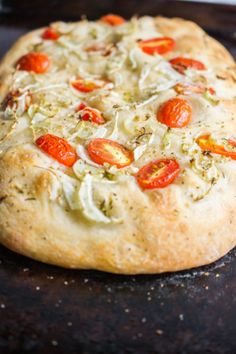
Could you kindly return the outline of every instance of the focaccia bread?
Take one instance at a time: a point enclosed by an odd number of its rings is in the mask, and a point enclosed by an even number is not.
[[[116,15],[107,15],[95,22],[85,20],[75,23],[56,22],[45,28],[34,31],[19,39],[0,64],[0,242],[12,250],[40,261],[69,268],[94,269],[123,274],[156,273],[181,270],[203,265],[217,260],[236,245],[236,74],[234,60],[224,47],[208,35],[194,23],[177,18],[149,17],[133,18],[128,22]]]

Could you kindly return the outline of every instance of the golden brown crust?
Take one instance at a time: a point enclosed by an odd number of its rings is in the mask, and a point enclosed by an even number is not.
[[[221,43],[211,37],[196,24],[196,23],[179,18],[170,19],[162,17],[157,17],[156,20],[158,30],[166,36],[173,36],[177,42],[176,51],[190,57],[195,58],[204,57],[206,63],[209,63],[211,68],[216,71],[218,75],[226,80],[226,87],[235,87],[236,79],[236,65],[232,56]]]
[[[149,193],[148,197],[143,195],[136,185],[129,186],[130,194],[125,198],[126,210],[129,216],[125,223],[114,229],[114,226],[100,226],[89,223],[82,219],[78,222],[78,215],[63,209],[56,203],[49,200],[49,192],[52,184],[56,182],[53,175],[45,171],[31,166],[45,165],[42,154],[36,151],[18,148],[9,150],[0,163],[1,177],[0,214],[1,242],[12,250],[42,261],[70,268],[91,268],[126,274],[145,273],[153,273],[180,270],[207,264],[219,258],[227,252],[235,245],[236,223],[233,201],[220,191],[213,196],[213,202],[204,202],[196,207],[183,203],[181,196],[181,186],[176,190],[170,189],[162,193],[157,191]],[[125,194],[126,190],[119,193]]]
[[[226,164],[227,183],[214,189],[209,199],[194,203],[183,194],[181,181],[167,189],[144,192],[134,183],[117,187],[117,192],[121,196],[126,217],[124,223],[116,225],[103,225],[91,223],[80,216],[78,212],[60,206],[57,201],[50,199],[50,193],[57,181],[55,175],[37,166],[47,166],[47,156],[30,145],[11,147],[0,159],[0,242],[15,251],[41,261],[69,268],[96,269],[122,274],[155,273],[182,270],[210,263],[220,258],[236,245],[236,218],[235,214],[236,178],[236,169],[231,161]],[[235,64],[229,53],[217,42],[208,36],[194,23],[180,19],[169,19],[158,17],[156,21],[158,29],[165,35],[174,37],[180,43],[176,49],[176,53],[187,53],[196,57],[203,52],[209,63],[218,71],[228,75],[225,85],[235,85],[229,73]],[[42,30],[38,30],[21,38],[4,58],[0,68],[0,94],[3,98],[7,91],[13,64],[24,53],[25,44],[34,40],[35,33]],[[232,114],[235,110],[236,102],[225,102],[225,107]]]

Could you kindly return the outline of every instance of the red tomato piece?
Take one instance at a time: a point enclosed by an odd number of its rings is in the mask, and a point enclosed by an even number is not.
[[[192,115],[192,108],[186,100],[181,98],[176,97],[167,101],[162,105],[161,106],[157,114],[157,117],[158,121],[172,128],[180,128],[184,127],[188,125],[191,119]]]
[[[213,153],[228,157],[233,158],[231,159],[236,160],[236,151],[232,151],[226,150],[224,146],[216,144],[212,138],[211,138],[210,134],[206,134],[206,135],[199,136],[196,140],[197,144],[199,145],[201,149],[205,151],[209,151]],[[228,144],[232,146],[234,149],[236,146],[236,141],[233,139],[228,139]]]
[[[178,71],[179,73],[184,74],[185,70],[189,68],[199,70],[206,70],[206,69],[205,65],[201,62],[197,60],[181,57],[177,57],[170,60],[170,63],[174,69]]]
[[[79,77],[74,81],[72,82],[72,86],[77,90],[82,92],[87,93],[91,92],[102,87],[102,85],[99,85],[94,82],[90,80],[87,80]]]
[[[211,95],[215,95],[216,93],[216,91],[211,87],[210,87],[206,89],[209,93]]]
[[[48,69],[50,64],[50,60],[48,56],[46,54],[37,52],[30,52],[19,59],[16,64],[16,68],[19,70],[31,71],[37,73],[37,74],[41,74],[45,73]]]
[[[79,112],[79,111],[84,109],[86,106],[86,104],[82,102],[81,102],[77,109],[77,112]]]
[[[227,141],[229,145],[230,145],[234,148],[236,148],[236,142],[235,138],[229,138]]]
[[[169,185],[175,180],[178,175],[180,171],[180,167],[178,163],[175,159],[164,158],[157,160],[153,161],[142,167],[135,175],[137,182],[141,188],[146,189],[163,188]]]
[[[60,36],[58,32],[54,29],[50,27],[49,27],[47,28],[46,28],[44,32],[42,34],[42,38],[46,40],[57,40]]]
[[[57,136],[51,134],[47,134],[39,137],[36,141],[36,145],[42,150],[60,163],[68,167],[74,166],[73,165],[77,159],[78,158],[75,150],[66,140]]]
[[[122,145],[114,141],[107,139],[98,138],[91,141],[88,146],[88,153],[91,159],[96,163],[102,166],[104,163],[108,163],[117,167],[118,168],[126,167],[132,163],[134,159],[133,152],[127,149]]]
[[[121,25],[126,22],[124,18],[118,15],[111,14],[107,14],[107,15],[101,17],[101,21],[104,22],[109,25],[113,26],[117,26]]]
[[[100,124],[104,124],[105,122],[105,121],[100,111],[98,110],[85,105],[84,103],[81,103],[76,111],[79,112],[80,118],[85,121],[89,121],[93,123]]]
[[[139,45],[143,52],[144,52],[147,54],[152,55],[156,53],[159,54],[164,54],[170,51],[174,48],[175,44],[175,43],[174,39],[167,37],[161,37],[159,38],[154,38],[146,40],[142,40],[138,42]]]

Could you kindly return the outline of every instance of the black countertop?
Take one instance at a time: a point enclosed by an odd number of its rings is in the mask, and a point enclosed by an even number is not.
[[[100,272],[67,270],[41,264],[0,248],[0,294],[0,353],[27,353],[42,354],[67,353],[71,354],[116,353],[201,354],[205,353],[220,354],[234,354],[236,349],[235,323],[236,313],[236,285],[235,278],[236,250],[213,265],[190,271],[156,276],[118,276]]]

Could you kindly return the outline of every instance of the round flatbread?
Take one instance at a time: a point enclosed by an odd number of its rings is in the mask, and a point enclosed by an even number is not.
[[[5,56],[0,67],[0,242],[12,250],[40,261],[69,268],[94,269],[123,274],[154,273],[174,271],[200,266],[217,260],[236,245],[236,123],[236,74],[234,60],[224,47],[208,35],[194,23],[177,18],[150,17],[132,18],[129,22],[111,14],[95,22],[85,20],[75,23],[56,22],[45,28],[34,31],[21,38]]]

